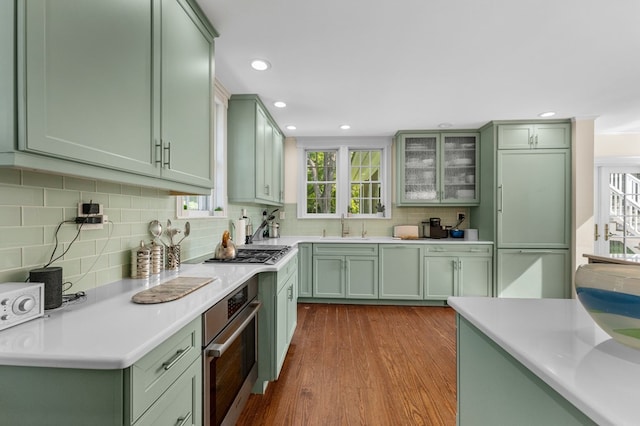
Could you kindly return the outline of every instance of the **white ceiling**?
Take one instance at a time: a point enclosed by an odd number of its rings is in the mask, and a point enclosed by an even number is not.
[[[536,118],[543,111],[556,111],[556,118],[595,118],[596,133],[640,133],[640,0],[630,0],[247,0],[197,0],[221,36],[216,41],[216,77],[232,93],[258,93],[286,136],[389,136],[401,129],[436,129],[440,123],[451,123],[454,128],[477,128],[491,120]],[[254,57],[270,60],[272,68],[264,72],[253,71],[248,64]],[[275,100],[284,100],[288,106],[281,110],[272,105]],[[344,122],[353,128],[347,131],[338,129]],[[289,124],[297,125],[297,130],[285,130]]]

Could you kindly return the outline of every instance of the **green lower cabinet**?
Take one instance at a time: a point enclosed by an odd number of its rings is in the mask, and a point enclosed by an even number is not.
[[[570,294],[570,257],[569,250],[508,249],[499,249],[497,255],[497,297],[535,298],[568,298]]]
[[[264,304],[258,313],[258,379],[253,389],[254,393],[264,393],[269,382],[278,379],[281,370],[294,332],[297,324],[298,270],[298,258],[294,257],[277,272],[266,272],[259,275],[258,299]]]
[[[179,424],[197,426],[202,425],[202,394],[201,319],[199,317],[170,337],[130,367],[123,370],[102,370],[1,366],[0,373],[3,384],[0,388],[0,409],[2,424],[35,425],[121,426],[126,425],[174,425]]]
[[[423,300],[423,286],[422,279],[423,271],[422,256],[423,251],[420,245],[401,244],[393,245],[381,244],[379,249],[380,255],[380,299],[419,300]]]
[[[344,298],[346,297],[344,264],[345,260],[344,256],[326,256],[314,256],[313,261],[313,293],[315,297],[332,298]]]
[[[313,270],[312,275],[313,297],[322,298],[378,299],[378,245],[374,244],[313,244]]]
[[[442,257],[424,257],[425,285],[425,299],[444,300],[450,296],[492,296],[492,257],[466,257],[444,256]]]

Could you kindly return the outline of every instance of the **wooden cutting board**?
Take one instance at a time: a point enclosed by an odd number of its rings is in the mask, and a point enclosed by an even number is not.
[[[132,302],[140,304],[152,304],[168,302],[178,299],[213,281],[216,277],[178,277],[164,283],[143,291],[137,293],[132,296]]]

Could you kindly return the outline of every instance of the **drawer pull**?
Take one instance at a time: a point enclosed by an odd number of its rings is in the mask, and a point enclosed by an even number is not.
[[[479,249],[475,248],[477,249],[471,249],[470,252],[486,252],[486,250],[484,249]]]
[[[168,370],[174,366],[191,348],[191,346],[179,350],[167,361],[162,364],[164,368],[164,370]]]
[[[176,426],[184,426],[186,423],[191,417],[191,412],[189,412],[184,416],[180,417],[177,419]]]

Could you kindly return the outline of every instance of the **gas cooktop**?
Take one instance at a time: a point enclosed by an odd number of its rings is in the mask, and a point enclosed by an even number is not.
[[[235,259],[218,259],[212,258],[205,260],[205,263],[211,263],[215,262],[226,263],[249,263],[270,264],[274,264],[290,250],[291,246],[281,245],[256,245],[252,244],[237,247],[237,254]]]

